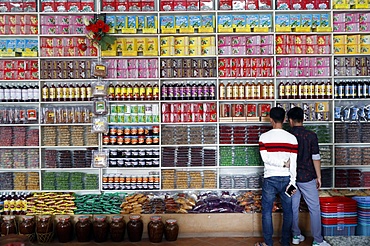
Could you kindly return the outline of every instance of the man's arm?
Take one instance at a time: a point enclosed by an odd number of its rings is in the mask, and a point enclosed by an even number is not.
[[[298,143],[296,143],[293,148],[290,157],[290,167],[289,165],[290,171],[290,183],[296,186],[296,182],[297,166],[297,157],[298,147]]]
[[[321,187],[321,160],[313,160],[313,162],[317,178],[317,189],[320,189]]]

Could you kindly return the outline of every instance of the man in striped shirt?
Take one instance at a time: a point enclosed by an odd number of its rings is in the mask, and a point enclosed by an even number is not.
[[[296,179],[296,165],[298,146],[297,140],[295,136],[282,129],[285,116],[285,109],[278,107],[273,107],[270,111],[270,122],[272,125],[273,129],[261,135],[259,141],[260,152],[264,165],[264,178],[262,188],[262,225],[264,241],[263,243],[256,243],[256,246],[273,246],[273,237],[272,208],[277,194],[279,195],[283,210],[283,219],[281,244],[284,246],[290,245],[291,230],[292,222],[292,198],[285,193],[289,185],[295,185]]]

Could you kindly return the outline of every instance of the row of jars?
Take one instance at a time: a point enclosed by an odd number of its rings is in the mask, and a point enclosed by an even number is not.
[[[118,215],[112,216],[110,223],[105,215],[95,215],[92,222],[88,216],[80,216],[73,227],[70,215],[62,215],[58,217],[58,221],[54,229],[53,219],[51,215],[41,215],[36,217],[36,222],[34,216],[23,216],[17,225],[15,216],[9,215],[2,216],[1,231],[1,236],[5,236],[11,234],[18,234],[27,236],[30,242],[47,243],[52,241],[55,233],[59,242],[64,243],[72,241],[74,232],[78,242],[89,242],[92,238],[98,243],[107,241],[109,236],[112,242],[120,242],[124,240],[126,228],[129,242],[138,242],[142,240],[143,231],[144,225],[140,215],[131,215],[127,224],[122,216]],[[161,216],[151,216],[150,221],[147,226],[149,238],[150,242],[156,243],[161,242],[164,236],[167,241],[176,241],[178,236],[179,228],[176,220],[170,218],[163,224]]]

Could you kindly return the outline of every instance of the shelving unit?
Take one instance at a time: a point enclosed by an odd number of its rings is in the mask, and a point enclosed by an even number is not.
[[[370,99],[368,75],[370,71],[360,70],[356,77],[344,76],[356,68],[338,68],[339,60],[347,58],[343,65],[359,62],[368,65],[370,60],[370,6],[355,6],[368,9],[336,9],[347,7],[332,2],[333,8],[305,10],[277,10],[273,9],[253,10],[219,10],[219,2],[211,3],[213,10],[199,11],[161,11],[162,4],[160,0],[153,3],[154,11],[111,12],[102,10],[102,1],[95,1],[94,12],[42,12],[43,4],[39,1],[37,5],[38,12],[0,12],[0,21],[14,17],[18,25],[30,25],[29,33],[0,33],[0,41],[12,38],[38,40],[38,53],[24,51],[25,57],[8,56],[5,52],[0,54],[0,62],[4,68],[12,61],[28,65],[23,79],[14,66],[9,78],[0,66],[0,85],[13,84],[27,85],[30,102],[0,102],[0,110],[17,108],[37,110],[37,119],[30,124],[0,124],[1,127],[22,127],[39,130],[38,143],[31,146],[0,146],[0,153],[11,153],[15,150],[37,150],[37,159],[37,168],[4,168],[7,159],[2,159],[0,174],[7,172],[18,173],[36,172],[40,178],[39,189],[43,190],[42,176],[47,172],[97,174],[98,186],[90,192],[111,192],[117,189],[127,192],[160,190],[165,191],[190,189],[203,190],[259,189],[259,175],[263,170],[262,162],[258,157],[258,135],[269,129],[268,116],[269,106],[279,105],[287,109],[294,105],[302,105],[307,113],[306,126],[318,132],[320,148],[324,157],[322,167],[325,174],[325,188],[343,188],[335,182],[341,170],[352,170],[369,171],[365,150],[370,147],[364,140],[349,142],[339,138],[341,126],[354,120],[350,118],[341,123],[336,114],[347,107],[351,110],[367,106]],[[46,108],[83,107],[92,108],[91,96],[86,95],[86,101],[44,101],[43,87],[61,84],[85,86],[86,90],[95,79],[91,75],[91,62],[99,59],[108,62],[108,76],[102,80],[125,86],[143,82],[159,88],[159,100],[135,100],[110,101],[109,116],[113,115],[109,126],[123,128],[140,126],[145,127],[159,126],[159,133],[145,136],[158,136],[158,144],[130,144],[114,145],[105,144],[103,136],[95,136],[94,144],[89,143],[74,145],[71,136],[64,147],[59,144],[45,145],[44,136],[49,128],[58,133],[61,128],[82,127],[84,132],[74,137],[88,137],[91,122],[47,124],[42,115]],[[108,168],[46,168],[45,157],[47,151],[88,151],[93,148],[122,153],[126,151],[146,150],[157,153],[156,157],[127,155],[114,158],[111,152]],[[91,17],[97,14],[104,14],[108,22],[113,22],[116,17],[137,17],[148,20],[138,28],[121,27],[116,29],[121,33],[111,33],[121,46],[117,57],[115,51],[98,51],[85,39],[83,16]],[[113,104],[125,108],[135,105],[156,107],[158,117],[150,122],[128,122],[130,110],[119,113],[124,121],[114,122],[115,112],[111,112]],[[355,80],[354,85],[364,84],[368,90],[366,98],[339,98],[338,87],[347,80]],[[290,16],[311,17],[315,20],[320,20],[315,28],[301,27],[292,28],[280,23],[290,20]],[[358,148],[362,163],[338,165],[337,157],[345,149]],[[161,28],[162,16],[174,21],[186,23],[185,16],[192,16],[189,20],[196,28],[178,28],[179,23],[174,22],[173,28]],[[356,35],[358,53],[345,54],[348,44],[342,43],[345,35]],[[300,90],[292,85],[307,82],[307,88],[302,87],[302,92],[317,94],[323,98],[299,98]],[[345,24],[346,12],[351,19],[363,14],[361,29],[352,33],[349,29],[357,28],[356,20]],[[122,39],[133,45],[146,43],[138,53],[127,50]],[[162,85],[172,88],[179,96],[166,95]],[[205,98],[191,97],[196,87],[196,92],[211,93]],[[242,27],[235,23],[226,23],[233,16],[247,26]],[[109,180],[109,176],[121,178],[120,185],[116,186]],[[365,114],[360,126],[366,128],[370,113]],[[89,48],[83,53],[77,44],[85,41]],[[134,189],[133,182],[148,177],[147,187],[143,181]],[[238,92],[243,91],[244,95],[234,94],[227,87],[235,85]],[[254,21],[262,17],[264,22],[263,26],[254,26]],[[213,26],[202,26],[202,20],[213,21]],[[369,188],[363,183],[358,186],[353,184],[350,188]],[[70,69],[61,70],[63,62],[70,65]],[[71,46],[52,45],[70,41]],[[68,19],[80,24],[68,26]],[[299,42],[313,41],[312,45],[304,45]],[[347,152],[343,158],[355,158]],[[193,44],[188,46],[182,45],[190,40]],[[32,22],[23,22],[28,18],[32,18]],[[74,65],[81,68],[73,70]],[[68,30],[74,33],[62,33]],[[87,192],[83,189],[75,192]],[[52,68],[54,73],[47,72]],[[33,65],[38,65],[37,71]]]

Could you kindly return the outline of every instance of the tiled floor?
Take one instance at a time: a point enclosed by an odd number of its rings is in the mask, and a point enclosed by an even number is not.
[[[134,242],[129,242],[127,238],[122,242],[118,243],[107,242],[105,243],[96,243],[93,241],[87,243],[83,243],[71,242],[66,244],[55,242],[48,244],[41,244],[43,245],[64,246],[93,245],[107,246],[108,245],[116,245],[139,246],[160,245],[175,246],[173,245],[180,246],[253,246],[256,242],[260,242],[263,238],[237,237],[204,237],[200,238],[179,238],[177,241],[169,242],[164,239],[161,243],[152,243],[146,238],[139,242],[133,243]],[[310,246],[312,243],[312,238],[308,238],[303,242],[298,245],[300,246]],[[280,246],[280,243],[278,242],[278,238],[275,238],[274,246]],[[0,242],[0,245],[6,245],[4,244]]]

